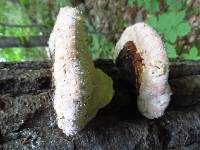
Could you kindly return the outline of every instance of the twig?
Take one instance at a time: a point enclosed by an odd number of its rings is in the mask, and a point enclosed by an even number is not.
[[[24,39],[19,37],[0,37],[0,48],[18,47],[28,47],[47,46],[47,43],[48,37],[44,36],[30,36],[32,37],[28,37],[28,39]]]
[[[186,9],[186,11],[192,10],[190,9],[193,7],[195,0],[190,0],[188,5]]]
[[[112,35],[117,34],[121,34],[123,32],[98,32],[92,31],[88,31],[88,33],[93,34],[106,35]]]
[[[0,26],[4,27],[17,28],[48,28],[46,25],[38,24],[22,25],[16,24],[9,24],[0,22]],[[102,32],[89,31],[87,32],[93,34],[108,35],[121,34],[121,32]]]
[[[40,24],[34,24],[26,25],[12,24],[8,24],[0,22],[0,26],[4,27],[8,27],[19,28],[47,28],[47,26]]]

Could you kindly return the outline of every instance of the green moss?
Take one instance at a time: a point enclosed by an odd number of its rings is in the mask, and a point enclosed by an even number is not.
[[[82,126],[84,124],[83,122],[89,118],[89,120],[93,118],[96,114],[99,109],[107,105],[111,100],[114,92],[113,91],[113,83],[111,78],[102,71],[100,69],[96,69],[94,66],[93,61],[91,55],[88,50],[89,50],[89,42],[88,37],[82,15],[81,17],[77,19],[76,30],[77,28],[76,35],[76,43],[77,55],[79,62],[80,66],[80,70],[84,71],[81,73],[80,77],[82,82],[81,83],[82,100],[86,106],[87,105],[88,105],[87,109],[85,113],[86,114],[85,118],[80,118],[79,122]]]

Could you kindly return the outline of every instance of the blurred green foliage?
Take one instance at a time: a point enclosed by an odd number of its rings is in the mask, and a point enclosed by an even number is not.
[[[187,51],[183,51],[176,46],[179,39],[184,37],[188,35],[192,30],[187,19],[187,11],[186,13],[187,0],[165,0],[164,2],[167,8],[162,8],[158,0],[128,0],[126,4],[130,7],[134,5],[139,9],[144,8],[147,14],[146,22],[159,32],[163,39],[167,50],[168,56],[171,58],[180,58],[185,59],[200,60],[199,51],[199,47],[195,47],[195,45]],[[12,36],[21,37],[22,42],[27,39],[31,36],[46,35],[48,36],[53,26],[59,8],[67,5],[71,5],[69,0],[33,0],[1,0],[0,5],[0,23],[10,24],[25,25],[37,24],[41,25],[45,25],[45,27],[16,27],[4,26],[0,25],[0,36],[5,36],[7,37]],[[90,50],[92,54],[93,59],[103,58],[107,58],[111,59],[115,57],[115,49],[114,51],[115,43],[107,39],[107,33],[100,33],[96,32],[92,25],[89,22],[85,16],[85,20],[89,36],[91,41]],[[47,60],[47,54],[44,48],[39,48],[0,48],[0,61],[18,61]],[[119,25],[122,31],[125,25],[123,17],[121,19],[122,24]],[[190,13],[195,13],[200,11],[193,8],[190,11]],[[56,3],[49,3],[54,2]]]
[[[23,42],[23,41],[28,39],[30,36],[49,35],[50,30],[51,30],[58,11],[60,7],[65,6],[69,4],[69,0],[57,0],[55,4],[50,5],[49,1],[45,0],[19,0],[15,1],[7,0],[1,0],[0,5],[0,23],[2,23],[5,25],[0,25],[0,36],[2,37],[6,36],[7,37],[20,37],[20,41]],[[37,48],[23,48],[19,47],[21,48],[0,48],[0,61],[40,61],[47,60],[48,58],[45,48],[35,47]],[[40,26],[30,27],[21,27],[9,26],[12,25],[33,25],[35,24]]]
[[[0,49],[0,61],[43,61],[47,59],[47,57],[46,50],[43,48],[28,48],[30,49],[24,48],[3,48],[5,49]]]
[[[128,0],[128,6],[133,6],[131,5],[135,4],[139,7],[144,7],[148,12],[149,13],[154,13],[159,11],[160,9],[159,10],[159,5],[158,0]]]
[[[139,8],[144,7],[147,12],[147,18],[146,23],[147,23],[159,32],[163,39],[167,52],[168,56],[173,59],[176,58],[195,60],[200,60],[198,48],[194,46],[185,53],[180,50],[177,49],[176,44],[177,40],[187,35],[191,32],[191,28],[187,19],[186,18],[186,9],[187,3],[186,5],[187,0],[168,0],[164,1],[167,8],[165,11],[161,10],[160,5],[158,0],[128,0],[127,3],[128,6],[136,5]],[[94,59],[101,58],[113,58],[115,54],[113,45],[115,44],[110,41],[106,40],[105,35],[90,34],[92,38],[92,40],[91,51]],[[93,32],[94,30],[91,25],[88,23],[87,24],[88,29]],[[196,11],[194,7],[191,11],[191,12],[196,13]]]
[[[184,58],[186,59],[195,60],[200,60],[200,55],[198,55],[198,49],[195,47],[194,47],[190,49],[189,52],[190,53],[185,53],[180,56]]]
[[[91,50],[92,57],[94,60],[99,58],[112,59],[113,59],[114,51],[114,45],[113,43],[108,41],[105,37],[106,36],[95,34],[90,33],[91,39],[92,37],[92,42],[90,46],[90,50]]]
[[[19,3],[15,3],[11,1],[1,0],[0,11],[1,16],[0,18],[0,22],[5,24],[5,26],[0,26],[0,36],[4,36],[8,37],[11,36],[22,37],[21,39],[22,43],[24,39],[23,37],[27,37],[28,38],[30,36],[39,35],[43,34],[40,30],[39,28],[29,28],[11,27],[8,25],[12,24],[23,25],[28,25],[33,24],[33,20],[37,18],[37,24],[38,22],[42,23],[41,20],[41,16],[40,16],[35,17],[35,15],[38,15],[35,12],[33,16],[31,11],[27,11],[29,4],[34,3],[29,0],[19,0]],[[39,60],[43,60],[47,59],[47,55],[43,48],[32,48],[28,49],[22,48],[0,48],[0,60],[3,61],[20,61]],[[39,4],[35,3],[35,7],[38,7]],[[34,15],[35,18],[30,18],[33,17]]]
[[[85,18],[85,22],[91,42],[90,41],[91,45],[90,43],[90,49],[89,49],[92,55],[92,58],[95,60],[99,58],[109,59],[113,59],[114,55],[114,44],[106,39],[106,36],[101,33],[95,33],[95,31],[93,27],[89,22],[87,19],[88,18]]]
[[[198,60],[199,58],[198,54],[198,50],[195,46],[190,49],[187,53],[182,54],[181,52],[182,51],[177,49],[175,44],[178,39],[185,36],[190,33],[191,29],[191,28],[187,19],[186,21],[186,16],[187,0],[168,0],[164,1],[167,7],[164,11],[160,9],[159,2],[158,0],[128,0],[128,5],[131,6],[134,4],[138,6],[139,7],[144,7],[147,12],[147,18],[146,22],[155,29],[161,34],[164,40],[164,42],[169,58],[180,58],[185,59]],[[180,52],[179,54],[176,52]],[[195,8],[194,11],[192,12],[195,12]]]
[[[165,42],[166,47],[170,58],[176,58],[177,56],[176,50],[174,46],[173,45],[177,39],[178,37],[182,37],[188,34],[191,30],[189,23],[184,19],[185,15],[185,11],[181,11],[177,13],[174,11],[170,11],[163,14],[158,17],[156,17],[152,15],[150,15],[147,21],[147,23],[156,29],[163,35]]]

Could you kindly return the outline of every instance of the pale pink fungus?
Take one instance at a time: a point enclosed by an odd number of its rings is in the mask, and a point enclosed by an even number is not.
[[[89,44],[87,41],[87,35],[85,31],[84,24],[81,14],[77,9],[68,7],[60,9],[55,25],[50,37],[49,42],[49,46],[52,53],[54,57],[54,62],[53,66],[54,72],[53,74],[55,87],[54,108],[56,112],[57,116],[58,126],[67,135],[71,135],[76,133],[82,129],[95,116],[99,109],[107,105],[111,101],[113,93],[112,83],[112,79],[100,70],[95,68],[89,52],[88,53]]]
[[[164,112],[169,103],[170,99],[171,91],[168,82],[169,62],[165,48],[160,37],[156,32],[156,31],[146,24],[144,23],[138,23],[129,27],[124,31],[116,45],[116,49],[118,54],[125,46],[131,49],[134,60],[135,68],[135,72],[137,77],[136,82],[136,86],[138,90],[138,108],[141,113],[146,117],[150,119],[157,118],[163,115]]]

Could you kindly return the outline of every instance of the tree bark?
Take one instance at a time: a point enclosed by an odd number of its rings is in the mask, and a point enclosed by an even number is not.
[[[99,60],[95,62],[96,66],[113,78],[115,94],[110,104],[101,110],[97,115],[83,130],[73,137],[66,137],[56,125],[56,116],[52,106],[53,96],[53,87],[51,83],[51,62],[35,62],[13,63],[0,63],[0,149],[88,149],[176,149],[198,149],[200,145],[200,63],[188,61],[175,61],[170,63],[170,83],[173,94],[170,105],[163,117],[153,120],[149,120],[140,115],[137,109],[136,100],[136,95],[132,89],[132,85],[128,80],[124,79],[124,74],[111,60]]]

